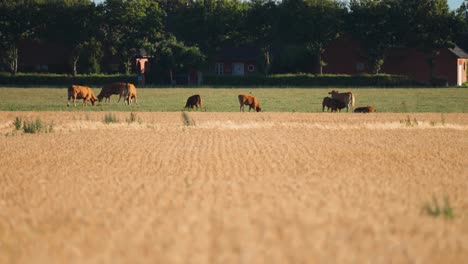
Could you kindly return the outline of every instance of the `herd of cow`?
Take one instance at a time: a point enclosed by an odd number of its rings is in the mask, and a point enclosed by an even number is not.
[[[96,98],[93,91],[89,86],[71,85],[68,89],[68,101],[67,106],[71,105],[70,104],[70,100],[73,99],[74,106],[76,106],[76,99],[83,99],[83,106],[87,106],[89,100],[94,107],[97,101],[101,102],[103,98],[106,102],[110,102],[110,96],[114,94],[119,95],[119,103],[123,96],[125,102],[131,104],[134,99],[137,104],[137,93],[136,88],[133,84],[129,83],[112,83],[110,84],[104,85],[100,93]]]
[[[331,109],[332,112],[336,112],[341,111],[341,109],[345,108],[349,111],[350,106],[353,110],[355,102],[355,96],[350,92],[340,93],[336,90],[332,90],[332,91],[328,93],[332,97],[324,97],[322,103],[322,111],[324,111],[326,106],[328,111]],[[364,107],[359,107],[355,108],[353,112],[360,113],[366,113],[377,112],[374,108],[370,106],[366,106]]]
[[[67,106],[71,105],[69,100],[73,99],[74,106],[76,106],[76,99],[83,99],[83,106],[87,106],[89,100],[94,107],[97,101],[101,102],[104,98],[104,102],[110,102],[110,96],[114,94],[119,95],[119,103],[123,96],[125,102],[130,105],[134,100],[137,104],[137,94],[136,87],[130,83],[112,83],[110,84],[104,85],[101,91],[97,97],[94,94],[91,88],[87,86],[71,85],[68,89],[68,101]],[[322,111],[325,111],[325,107],[327,107],[327,111],[336,112],[340,111],[345,108],[349,111],[349,107],[354,108],[355,99],[354,95],[350,92],[340,93],[333,89],[330,93],[331,97],[324,97],[322,103]],[[258,99],[254,96],[241,94],[237,96],[240,106],[240,111],[244,112],[245,105],[249,106],[249,113],[252,108],[257,112],[261,112],[262,110]],[[198,109],[202,110],[202,100],[201,96],[197,94],[189,97],[186,102],[185,108]],[[364,113],[377,112],[374,108],[370,106],[355,108],[353,112]]]

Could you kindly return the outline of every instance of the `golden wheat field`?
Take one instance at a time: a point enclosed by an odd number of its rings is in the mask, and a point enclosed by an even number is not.
[[[106,125],[103,120],[106,113],[86,112],[0,112],[0,263],[468,263],[468,114],[396,114],[264,113],[190,113],[184,118],[183,113],[136,113],[136,122],[127,122],[131,113],[114,113],[120,122]],[[53,133],[27,134],[14,131],[13,120],[17,117],[27,120],[38,117],[44,122],[53,124]],[[428,204],[435,206],[434,198],[441,207],[453,209],[453,218],[431,215],[424,209]]]

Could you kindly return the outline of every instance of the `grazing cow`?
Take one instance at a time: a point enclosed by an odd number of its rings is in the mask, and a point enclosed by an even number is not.
[[[104,85],[101,91],[97,97],[100,103],[104,97],[105,98],[105,102],[110,102],[110,96],[114,94],[119,95],[120,95],[119,99],[118,103],[119,102],[122,96],[122,92],[123,88],[128,84],[124,83],[112,83]]]
[[[133,84],[129,83],[126,83],[123,87],[120,96],[121,97],[124,97],[124,102],[127,102],[129,106],[132,102],[134,98],[135,100],[135,104],[137,104],[137,92],[136,88]],[[120,97],[119,99],[120,102]]]
[[[184,108],[189,108],[189,107],[193,109],[194,107],[194,105],[197,109],[197,111],[199,107],[201,112],[202,110],[202,101],[201,96],[197,94],[198,95],[193,95],[188,98]]]
[[[258,100],[255,96],[243,95],[238,95],[238,99],[240,104],[240,111],[243,112],[244,112],[244,106],[247,105],[249,106],[249,113],[251,109],[255,109],[256,112],[260,112],[263,110],[260,108],[260,104]]]
[[[87,102],[90,101],[94,107],[96,105],[96,101],[98,100],[94,94],[91,88],[86,86],[72,85],[68,88],[68,99],[67,106],[70,106],[70,99],[73,98],[73,102],[75,107],[76,107],[76,100],[79,99],[83,99],[83,107],[87,106]]]
[[[331,98],[337,100],[338,100],[344,103],[346,108],[347,108],[347,112],[349,111],[349,107],[354,108],[355,99],[353,94],[351,92],[339,93],[338,91],[333,90],[327,94],[331,94]]]
[[[369,113],[376,112],[376,111],[373,107],[369,106],[365,106],[367,107],[359,107],[355,109],[354,110],[355,113]]]
[[[331,112],[337,112],[346,107],[345,103],[341,102],[342,101],[337,100],[327,97],[326,96],[323,100],[322,105],[322,111],[324,111],[324,108],[327,107],[327,111],[331,109]]]

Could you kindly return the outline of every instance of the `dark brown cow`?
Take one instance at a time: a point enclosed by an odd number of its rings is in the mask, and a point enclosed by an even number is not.
[[[325,107],[327,107],[327,111],[331,110],[330,109],[330,102],[331,98],[329,97],[324,97],[322,101],[322,112],[324,112]]]
[[[68,88],[68,99],[67,106],[70,106],[70,99],[73,98],[73,102],[75,107],[76,107],[76,100],[79,99],[83,99],[83,107],[87,106],[87,102],[90,101],[94,107],[96,105],[96,101],[98,100],[94,94],[91,88],[86,86],[72,85]]]
[[[244,112],[244,106],[247,105],[249,106],[249,113],[251,109],[255,109],[255,111],[260,112],[262,111],[260,104],[258,100],[255,96],[243,95],[238,95],[238,99],[240,104],[240,111],[243,112]]]
[[[197,111],[199,107],[201,112],[202,110],[202,101],[201,96],[197,94],[198,95],[193,95],[188,98],[184,108],[189,108],[189,106],[192,110],[194,107],[194,105],[197,109]]]
[[[376,111],[373,107],[369,106],[365,106],[367,107],[359,107],[354,110],[355,113],[369,113],[376,112]]]
[[[126,86],[126,83],[112,83],[104,85],[97,97],[100,103],[104,97],[105,98],[105,102],[110,102],[110,96],[114,94],[116,95],[120,95],[119,100],[120,101],[123,88]]]
[[[322,111],[324,111],[325,107],[327,107],[327,111],[331,109],[332,112],[342,111],[340,110],[346,107],[346,106],[343,102],[333,99],[329,97],[325,97],[322,102]]]
[[[339,93],[338,91],[334,90],[333,90],[327,94],[331,94],[331,98],[337,100],[338,100],[344,103],[347,110],[348,112],[350,107],[353,109],[355,101],[355,97],[354,96],[351,92]]]

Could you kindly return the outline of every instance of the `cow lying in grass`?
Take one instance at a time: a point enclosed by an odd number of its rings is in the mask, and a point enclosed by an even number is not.
[[[70,106],[70,99],[73,98],[73,102],[75,107],[76,107],[76,100],[79,99],[83,99],[83,107],[86,107],[88,101],[92,101],[91,102],[94,107],[96,105],[96,101],[98,100],[94,94],[91,88],[86,86],[72,85],[68,88],[68,99],[67,106]]]
[[[325,107],[327,107],[327,111],[329,111],[331,108],[331,112],[333,112],[342,111],[340,110],[346,107],[345,103],[342,102],[338,100],[333,99],[329,97],[324,97],[322,103],[322,111],[324,112]]]
[[[369,106],[365,106],[367,107],[359,107],[354,110],[355,113],[369,113],[376,112],[376,111],[373,107]]]
[[[198,95],[193,95],[188,98],[184,108],[189,108],[189,106],[192,110],[194,107],[194,105],[197,109],[198,111],[199,107],[201,112],[202,110],[202,101],[201,96],[197,94]]]
[[[238,95],[238,99],[240,104],[240,111],[243,112],[244,112],[244,106],[247,105],[249,106],[249,113],[251,109],[253,109],[257,112],[261,112],[263,110],[260,108],[260,104],[258,100],[255,96],[243,95]]]

